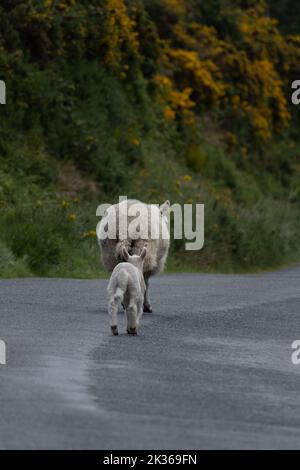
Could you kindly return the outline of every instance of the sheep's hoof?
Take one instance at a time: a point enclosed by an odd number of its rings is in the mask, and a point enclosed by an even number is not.
[[[133,328],[127,328],[127,333],[131,335],[137,335],[137,328],[135,327]]]
[[[143,305],[143,312],[146,313],[152,313],[152,309],[150,305]]]
[[[111,325],[111,330],[113,335],[118,335],[118,326],[116,325],[112,326]]]

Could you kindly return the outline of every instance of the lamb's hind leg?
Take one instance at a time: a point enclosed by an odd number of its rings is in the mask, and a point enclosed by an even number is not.
[[[140,299],[137,303],[137,326],[139,329],[141,321],[141,320],[143,313],[143,298],[142,295]]]
[[[144,300],[143,311],[147,313],[151,313],[152,311],[152,309],[150,301],[149,292],[149,278],[145,276],[144,281],[145,279],[146,288],[144,296]]]
[[[137,306],[134,304],[129,304],[126,311],[127,315],[127,333],[132,335],[136,335],[137,333]]]
[[[110,318],[110,322],[111,330],[113,335],[118,335],[117,315],[118,313],[118,299],[114,297],[113,297],[109,299],[108,311],[109,311]]]

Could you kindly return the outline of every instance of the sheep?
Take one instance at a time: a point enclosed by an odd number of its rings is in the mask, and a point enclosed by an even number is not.
[[[147,254],[145,259],[143,271],[146,288],[144,297],[143,312],[152,312],[152,309],[149,296],[149,278],[163,270],[168,254],[170,240],[168,226],[168,219],[167,215],[170,205],[168,200],[158,207],[157,205],[143,203],[137,200],[128,200],[126,199],[114,205],[110,206],[106,213],[99,224],[98,240],[101,250],[102,261],[103,265],[107,271],[112,272],[116,265],[120,262],[124,261],[123,256],[123,248],[125,247],[130,254],[138,254],[144,245],[147,244]],[[127,229],[126,233],[122,232],[122,221],[126,220],[128,228],[135,217],[132,214],[134,209],[136,213],[140,213],[140,232],[141,236],[135,238]],[[114,238],[104,236],[108,231],[110,226],[116,228],[116,233]],[[147,231],[147,235],[143,238],[143,231]]]
[[[123,247],[123,258],[127,261],[117,264],[113,271],[107,288],[108,298],[108,309],[110,317],[110,322],[111,330],[113,335],[118,335],[118,326],[117,322],[118,306],[121,301],[126,311],[127,319],[127,334],[136,335],[143,312],[143,300],[146,287],[143,275],[143,266],[147,251],[145,246],[139,256],[136,255],[130,256],[127,250]]]

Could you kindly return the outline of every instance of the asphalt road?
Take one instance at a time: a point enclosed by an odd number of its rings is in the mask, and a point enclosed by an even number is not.
[[[154,313],[144,315],[140,336],[132,337],[125,334],[124,315],[120,313],[120,334],[117,338],[110,335],[106,305],[106,280],[25,279],[0,281],[0,337],[7,344],[7,364],[0,366],[0,449],[73,449],[77,448],[122,449],[300,448],[300,367],[291,363],[291,343],[300,337],[300,267],[259,275],[205,275],[189,274],[158,277],[152,280],[151,293]]]

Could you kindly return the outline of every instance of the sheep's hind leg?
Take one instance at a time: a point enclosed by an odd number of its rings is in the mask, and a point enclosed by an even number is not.
[[[109,309],[110,321],[111,331],[113,335],[118,335],[117,315],[118,313],[118,300],[114,298],[112,298],[111,300],[110,298],[109,304],[108,311]]]
[[[132,304],[128,306],[126,311],[127,315],[127,333],[133,335],[137,335],[137,309],[136,305],[132,305]]]
[[[147,313],[151,313],[152,311],[152,309],[149,296],[149,280],[146,276],[145,278],[146,290],[144,296],[144,300],[143,311]]]

